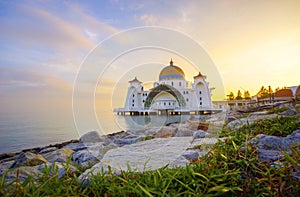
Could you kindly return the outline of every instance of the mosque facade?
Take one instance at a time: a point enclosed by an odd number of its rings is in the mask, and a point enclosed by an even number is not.
[[[211,96],[212,88],[209,88],[209,84],[206,80],[206,76],[200,73],[193,77],[193,82],[188,81],[186,80],[184,71],[178,66],[174,65],[171,58],[170,64],[163,68],[160,73],[158,81],[154,82],[153,87],[148,90],[144,90],[143,83],[137,79],[137,77],[130,81],[128,89],[124,108],[117,109],[117,113],[123,115],[127,114],[134,115],[163,114],[191,114],[214,113]]]

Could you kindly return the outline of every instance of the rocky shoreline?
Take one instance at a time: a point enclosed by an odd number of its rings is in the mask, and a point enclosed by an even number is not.
[[[36,178],[48,168],[52,168],[54,173],[58,173],[58,177],[62,177],[67,173],[74,173],[78,167],[86,169],[79,177],[80,180],[85,180],[90,178],[92,174],[105,173],[111,169],[117,174],[124,170],[132,170],[140,172],[149,170],[153,170],[167,166],[171,168],[178,167],[183,167],[192,162],[196,161],[207,153],[214,144],[219,140],[218,134],[223,125],[225,118],[227,123],[227,128],[233,130],[246,124],[250,124],[266,118],[274,118],[278,116],[292,116],[300,114],[295,108],[288,106],[290,108],[280,114],[268,114],[266,111],[262,112],[254,112],[245,117],[238,113],[234,114],[219,114],[212,116],[205,122],[197,120],[189,120],[182,123],[174,123],[167,126],[136,131],[123,131],[116,133],[101,136],[95,131],[91,131],[85,134],[78,140],[72,140],[48,146],[24,150],[18,153],[10,153],[0,155],[0,176],[5,176],[5,182],[9,182],[15,180],[22,182],[29,176]],[[266,161],[274,161],[283,156],[280,150],[290,151],[288,147],[292,144],[296,143],[300,143],[300,128],[287,137],[279,137],[263,135],[259,135],[255,138],[248,141],[258,147],[259,159]]]

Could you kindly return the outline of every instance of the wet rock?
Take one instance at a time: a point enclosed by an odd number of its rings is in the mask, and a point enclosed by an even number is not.
[[[35,166],[40,164],[45,163],[47,162],[45,158],[41,155],[39,154],[35,154],[30,152],[26,152],[24,153],[20,153],[22,154],[18,155],[15,161],[11,166],[11,168],[13,168],[21,166]]]
[[[126,137],[127,136],[131,134],[129,132],[121,131],[120,132],[112,133],[113,134],[108,134],[107,136],[110,140],[114,140]]]
[[[57,148],[55,147],[48,147],[41,149],[42,150],[38,153],[41,154],[51,152],[57,150]]]
[[[297,115],[298,112],[294,109],[289,109],[281,113],[281,115],[286,116],[292,116]]]
[[[15,161],[13,160],[9,161],[8,161],[1,163],[0,164],[0,176],[2,176],[2,174],[8,170],[9,168],[10,170],[10,168]]]
[[[79,151],[73,153],[72,159],[75,163],[83,166],[92,165],[93,165],[101,160],[106,152],[114,148],[116,148],[116,146],[109,146],[111,145],[105,146],[100,143],[96,143],[98,144],[89,144],[91,145],[87,146],[87,149]]]
[[[183,153],[183,157],[188,160],[192,160],[193,161],[198,160],[199,156],[200,156],[199,151],[200,150],[187,150],[187,151]]]
[[[193,134],[194,139],[200,138],[204,138],[208,136],[208,133],[205,132],[201,130],[197,130],[199,131],[195,131]]]
[[[36,166],[22,166],[18,168],[11,170],[9,170],[5,177],[5,182],[9,182],[18,180],[20,182],[24,182],[26,178],[30,177],[29,176],[33,177],[33,179],[37,179],[37,176],[41,174],[43,174],[38,170],[39,166],[38,165]]]
[[[38,170],[43,173],[44,172],[50,173],[48,174],[51,176],[57,174],[57,175],[59,179],[65,176],[67,174],[65,173],[71,174],[75,172],[76,170],[76,168],[74,166],[70,165],[66,168],[65,164],[57,162],[52,163],[42,164],[38,166]]]
[[[65,163],[68,159],[70,159],[74,151],[68,148],[61,148],[63,149],[58,149],[58,150],[43,154],[44,158],[49,162],[52,163],[57,162],[61,162]]]
[[[104,136],[100,136],[97,131],[90,131],[86,133],[80,137],[79,142],[84,143],[92,143],[103,142],[107,140],[108,138],[109,137],[102,135]]]
[[[161,127],[157,132],[156,131],[155,138],[166,138],[175,136],[177,129],[177,128],[165,126]]]
[[[68,148],[73,150],[74,151],[78,151],[82,150],[87,149],[86,145],[85,144],[80,142],[81,143],[71,143],[63,147],[64,148]]]
[[[115,140],[114,141],[115,144],[118,145],[123,145],[134,144],[138,142],[143,141],[145,140],[145,136],[138,136],[134,135],[130,135],[128,136],[127,136],[123,138]]]
[[[279,151],[284,151],[291,152],[290,147],[291,145],[300,143],[300,130],[295,130],[292,134],[285,137],[267,136],[269,135],[260,134],[258,135],[254,138],[249,141],[249,143],[251,143],[258,148],[258,156],[260,160],[269,161],[273,161],[279,159],[283,157],[282,153]]]

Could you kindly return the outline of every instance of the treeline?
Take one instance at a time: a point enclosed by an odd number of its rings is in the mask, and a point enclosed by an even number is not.
[[[247,99],[251,99],[250,91],[246,90],[242,93],[239,89],[236,95],[232,92],[231,92],[227,95],[226,95],[228,100],[238,100]],[[264,86],[263,85],[256,95],[260,98],[266,98],[271,97],[272,94],[280,90],[280,89],[281,88],[277,87],[274,92],[271,86],[266,87]],[[286,87],[282,88],[285,89],[286,89]]]

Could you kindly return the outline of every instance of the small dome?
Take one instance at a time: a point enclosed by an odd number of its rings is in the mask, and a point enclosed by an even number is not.
[[[171,58],[170,65],[165,67],[161,70],[159,77],[159,80],[163,80],[180,79],[185,79],[185,75],[183,71],[180,67],[173,65],[173,62]]]

